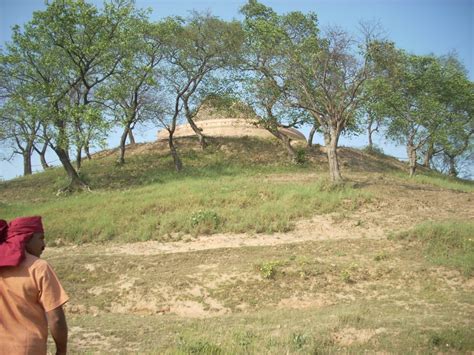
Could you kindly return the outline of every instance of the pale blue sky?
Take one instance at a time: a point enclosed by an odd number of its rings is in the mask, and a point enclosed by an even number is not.
[[[474,0],[303,0],[259,0],[264,4],[271,7],[279,13],[297,10],[305,12],[314,11],[318,16],[320,26],[337,25],[351,32],[355,31],[360,20],[378,20],[385,30],[387,37],[395,42],[397,46],[415,54],[432,54],[441,55],[455,51],[468,70],[470,79],[474,81],[474,56],[473,52],[474,34]],[[150,7],[153,11],[151,18],[156,19],[171,15],[185,16],[192,8],[199,11],[210,10],[213,14],[226,19],[239,18],[239,9],[246,0],[213,1],[209,0],[136,0],[136,7],[143,8]],[[0,0],[0,42],[2,46],[11,36],[11,26],[23,23],[31,19],[33,11],[45,9],[44,0]],[[22,174],[22,159],[15,159],[12,163],[0,162],[0,178],[8,179]],[[376,141],[387,153],[400,157],[406,157],[404,149],[385,142],[380,136]],[[359,137],[351,140],[343,139],[340,144],[360,147],[366,145],[366,137]],[[142,140],[152,140],[156,135],[155,130],[143,133]],[[95,0],[90,2],[100,5],[102,1]],[[322,137],[316,137],[316,141],[320,143]],[[113,140],[110,145],[117,146]],[[53,155],[50,160],[57,160]]]

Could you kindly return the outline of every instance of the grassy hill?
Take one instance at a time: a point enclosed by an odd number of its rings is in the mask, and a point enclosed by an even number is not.
[[[349,148],[340,148],[342,173],[347,182],[340,187],[329,185],[325,154],[320,146],[304,150],[305,163],[298,165],[288,163],[286,154],[277,142],[244,138],[214,140],[208,150],[201,151],[193,139],[178,141],[186,170],[176,174],[165,143],[149,143],[128,147],[125,166],[115,165],[117,151],[103,151],[84,163],[81,173],[94,192],[56,196],[56,191],[67,183],[62,169],[58,168],[26,177],[0,183],[0,214],[5,220],[21,215],[41,214],[44,218],[49,247],[43,256],[53,264],[71,297],[67,307],[72,352],[190,353],[194,354],[255,353],[400,352],[474,352],[473,312],[474,270],[474,183],[422,171],[413,179],[408,178],[405,165],[394,158]]]

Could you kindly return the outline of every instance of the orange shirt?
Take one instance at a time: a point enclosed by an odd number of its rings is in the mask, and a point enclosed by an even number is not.
[[[45,312],[51,311],[67,302],[68,298],[55,273],[47,262],[27,253],[26,256],[19,266],[13,267],[0,267],[0,355],[33,354],[46,354],[47,346],[48,326]]]

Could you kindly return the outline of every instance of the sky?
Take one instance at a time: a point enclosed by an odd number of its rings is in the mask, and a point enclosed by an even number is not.
[[[397,47],[418,55],[432,54],[441,55],[455,52],[467,69],[470,80],[474,80],[474,0],[290,0],[259,0],[264,4],[271,7],[280,14],[292,11],[313,12],[317,14],[320,27],[337,25],[350,32],[356,33],[360,21],[377,21],[382,25],[386,37],[396,43]],[[155,0],[136,0],[136,8],[149,8],[153,11],[149,18],[155,20],[172,15],[187,16],[191,10],[204,11],[209,10],[213,14],[227,20],[235,18],[240,20],[239,8],[245,4],[246,0],[175,0],[171,1]],[[33,12],[45,8],[45,0],[0,0],[0,45],[3,49],[5,43],[11,39],[11,27],[17,24],[22,25],[30,20]],[[22,159],[18,157],[9,162],[0,161],[0,179],[6,180],[22,175]],[[406,158],[405,148],[386,141],[383,136],[376,136],[375,141],[386,153],[402,159]],[[367,138],[363,136],[341,139],[340,145],[358,147],[367,146]],[[138,141],[151,141],[155,139],[157,128],[138,131]],[[118,146],[118,133],[109,137],[109,147]],[[38,160],[33,159],[34,170],[41,170]],[[52,155],[48,157],[50,162],[57,164],[58,158]],[[89,2],[101,6],[103,0],[89,0]],[[322,143],[322,137],[315,137],[315,143]],[[303,133],[307,134],[308,129],[304,128]]]

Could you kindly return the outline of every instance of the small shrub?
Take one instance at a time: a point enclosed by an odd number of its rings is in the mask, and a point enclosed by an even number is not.
[[[295,161],[296,163],[302,165],[306,163],[307,161],[306,150],[303,148],[299,148],[296,150],[296,154]]]
[[[209,210],[199,210],[191,215],[190,222],[191,226],[194,230],[194,232],[201,233],[210,233],[216,230],[219,224],[220,220],[218,215],[215,211]]]
[[[277,271],[277,267],[281,265],[281,263],[277,261],[273,261],[271,262],[265,262],[260,265],[259,268],[261,275],[264,279],[274,279],[275,276]]]
[[[352,280],[350,271],[347,269],[343,270],[342,270],[340,274],[341,279],[346,283],[353,283],[353,280]]]

